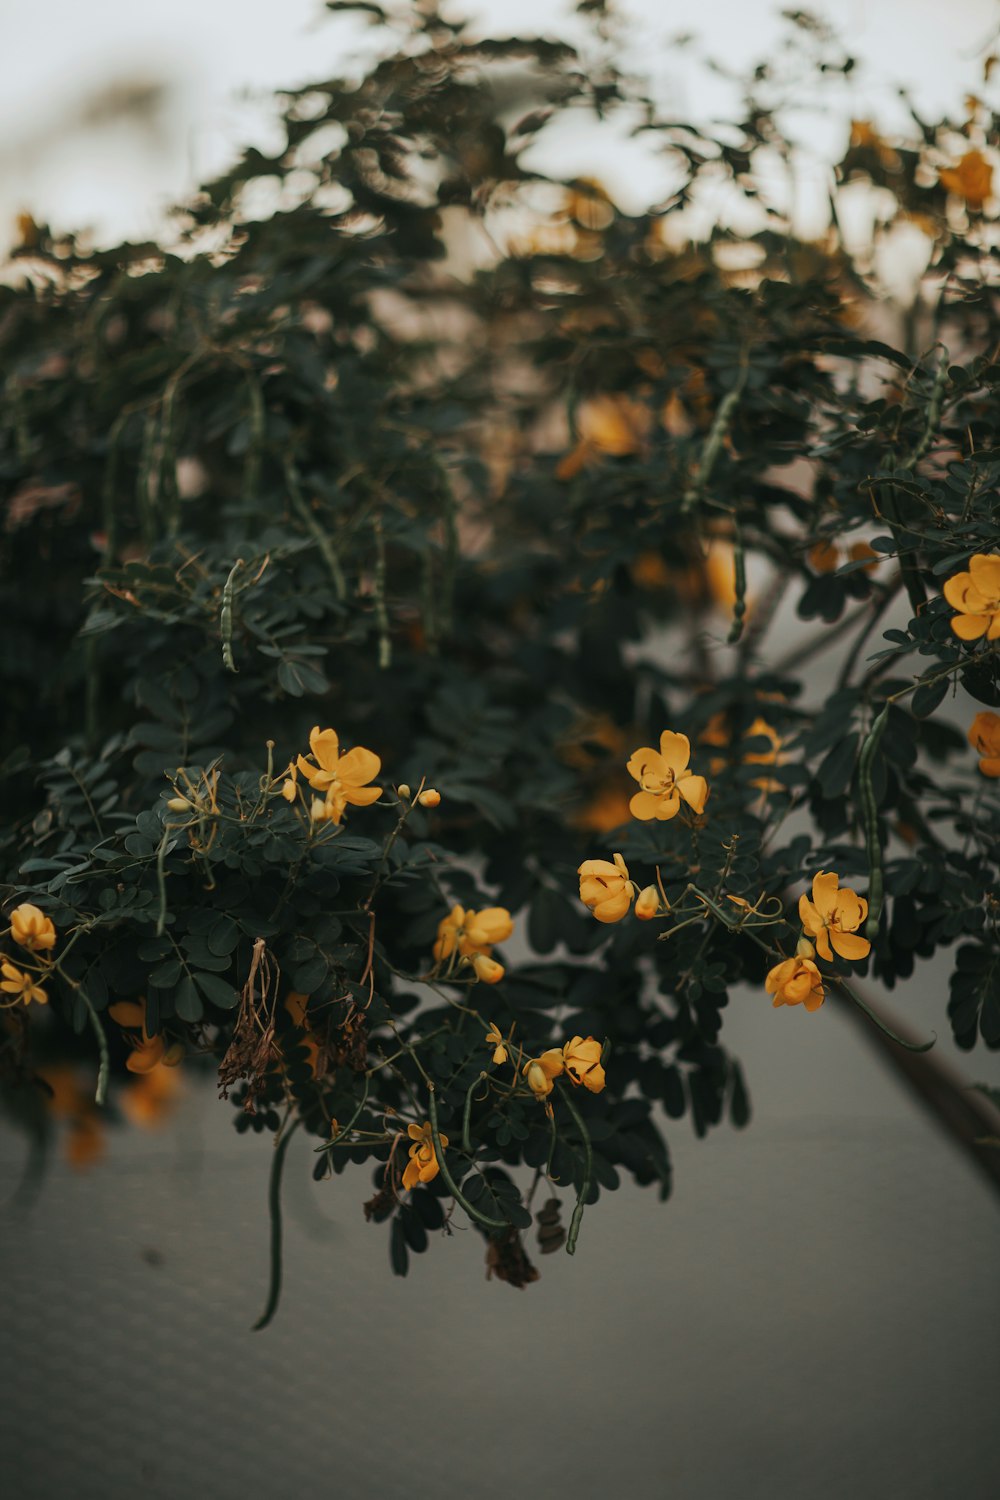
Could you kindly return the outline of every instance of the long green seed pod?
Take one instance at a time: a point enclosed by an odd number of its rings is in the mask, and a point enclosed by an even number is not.
[[[869,913],[864,933],[870,942],[878,935],[883,901],[883,864],[878,822],[878,809],[875,799],[872,778],[874,758],[888,719],[889,707],[887,702],[874,721],[861,748],[858,765],[859,790],[866,834],[867,852],[869,864]]]
[[[229,573],[223,592],[220,616],[220,629],[223,664],[230,671],[236,673],[238,670],[235,664],[232,647],[233,625],[233,607],[236,575],[244,566],[243,559],[238,559]]]
[[[279,1305],[282,1282],[282,1257],[283,1241],[281,1199],[281,1183],[285,1156],[289,1142],[300,1122],[296,1120],[291,1123],[275,1146],[269,1181],[268,1202],[270,1217],[270,1276],[268,1298],[263,1312],[260,1317],[252,1326],[252,1331],[262,1330],[270,1323]]]
[[[377,516],[373,523],[376,550],[374,584],[374,596],[375,614],[378,631],[378,664],[380,669],[385,670],[390,666],[392,653],[389,629],[389,620],[386,601],[386,558],[384,537],[381,518]]]
[[[682,498],[680,509],[682,513],[690,511],[704,492],[712,473],[731,421],[743,392],[747,377],[747,367],[744,366],[735,385],[721,400],[714,420],[706,440],[695,472]]]
[[[472,1083],[467,1091],[463,1114],[462,1137],[462,1146],[464,1151],[470,1155],[472,1154],[471,1133],[471,1112],[474,1090],[483,1080],[487,1078],[487,1074],[483,1070]]]

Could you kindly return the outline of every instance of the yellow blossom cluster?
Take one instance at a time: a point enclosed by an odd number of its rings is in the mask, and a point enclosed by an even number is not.
[[[5,958],[0,959],[0,992],[12,998],[0,1002],[6,1006],[35,1003],[47,1004],[48,993],[37,981],[51,967],[52,961],[50,955],[57,942],[57,933],[53,921],[32,903],[22,903],[12,911],[10,922],[10,935],[14,942],[33,956],[34,963],[28,971]]]
[[[449,973],[464,965],[471,966],[478,980],[490,984],[496,983],[503,978],[505,971],[502,965],[491,957],[493,945],[504,941],[512,935],[513,923],[510,912],[504,907],[486,908],[478,912],[455,905],[447,916],[441,920],[432,953],[438,966],[446,965]]]
[[[435,1151],[432,1130],[429,1122],[425,1121],[423,1125],[409,1124],[408,1135],[413,1143],[409,1149],[409,1157],[402,1179],[402,1186],[406,1190],[431,1181],[439,1174],[440,1166]],[[442,1133],[440,1137],[442,1148],[447,1148],[450,1139]]]
[[[605,1086],[605,1072],[601,1062],[603,1051],[601,1043],[595,1038],[576,1035],[562,1047],[549,1049],[536,1058],[529,1059],[522,1067],[522,1074],[536,1098],[543,1100],[552,1092],[555,1079],[565,1073],[575,1086],[582,1085],[592,1093],[601,1092]]]
[[[841,887],[837,873],[820,871],[812,881],[812,899],[803,893],[799,901],[799,911],[803,932],[795,955],[772,967],[766,976],[765,987],[775,1006],[803,1004],[808,1011],[816,1011],[825,1001],[823,977],[815,961],[817,955],[827,962],[832,962],[834,953],[850,961],[860,961],[868,956],[872,944],[856,931],[868,917],[868,902],[849,888]]]
[[[146,1027],[146,1000],[136,1002],[124,1001],[116,1002],[108,1007],[108,1015],[120,1026],[130,1032],[137,1031],[138,1035],[130,1036],[132,1050],[126,1060],[126,1069],[137,1074],[148,1074],[160,1066],[175,1067],[181,1060],[185,1051],[180,1043],[168,1045],[161,1034],[150,1035]]]

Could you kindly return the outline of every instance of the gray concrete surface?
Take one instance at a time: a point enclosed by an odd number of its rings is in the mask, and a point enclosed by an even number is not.
[[[482,1240],[470,1229],[433,1244],[402,1282],[389,1275],[386,1228],[364,1223],[365,1172],[314,1186],[308,1144],[294,1141],[287,1164],[286,1295],[270,1330],[251,1333],[266,1287],[268,1142],[232,1134],[228,1107],[200,1090],[165,1134],[116,1134],[107,1161],[84,1176],[56,1164],[34,1208],[6,1216],[0,1256],[6,1308],[2,1384],[5,1421],[4,1500],[208,1497],[213,1500],[334,1494],[341,1500],[513,1495],[748,1500],[993,1500],[1000,1490],[997,1432],[1000,1200],[883,1071],[851,1026],[834,1012],[777,1011],[751,992],[736,997],[726,1036],[747,1065],[757,1118],[744,1134],[725,1128],[698,1143],[685,1122],[670,1128],[677,1187],[669,1204],[630,1188],[588,1210],[578,1254],[541,1259],[542,1280],[522,1292],[484,1279]],[[0,1191],[7,1198],[17,1178],[21,1144],[8,1134],[0,1142]],[[908,1007],[915,1025],[940,1020],[939,998],[928,984]],[[967,1075],[996,1074],[995,1059],[976,1057]]]

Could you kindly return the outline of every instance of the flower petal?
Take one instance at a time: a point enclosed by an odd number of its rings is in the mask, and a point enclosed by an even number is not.
[[[829,918],[835,908],[836,894],[839,887],[839,876],[834,872],[826,872],[820,871],[814,877],[812,884],[812,897],[814,905],[823,919]]]
[[[379,774],[381,767],[381,759],[368,749],[358,746],[343,755],[334,765],[340,782],[346,787],[355,787],[362,786],[372,781]]]
[[[872,945],[868,940],[853,933],[842,932],[835,929],[828,934],[834,950],[840,957],[850,960],[860,960],[868,956]],[[819,952],[820,945],[816,944]]]
[[[1000,553],[974,555],[969,562],[969,571],[973,585],[981,594],[995,604],[1000,603]]]
[[[704,777],[690,772],[678,778],[677,789],[681,795],[698,816],[703,812],[709,789]]]
[[[690,742],[686,735],[669,731],[663,731],[660,738],[660,753],[668,768],[677,775],[687,769],[690,759]]]
[[[494,907],[470,914],[466,924],[466,933],[473,943],[479,945],[490,945],[503,942],[513,934],[513,922],[509,911],[501,907]]]
[[[628,912],[633,896],[631,886],[626,886],[620,891],[593,906],[593,914],[596,919],[605,923],[612,923],[621,920]]]
[[[108,1014],[120,1027],[143,1028],[145,1020],[145,1004],[127,1001],[119,1001],[108,1006]]]
[[[953,575],[942,585],[942,592],[947,602],[955,609],[965,613],[982,611],[987,607],[988,601],[973,585],[971,574],[965,570]]]
[[[659,752],[651,747],[641,747],[632,753],[627,763],[627,770],[634,779],[640,782],[644,774],[648,771],[659,778],[665,775],[667,767]]]
[[[366,786],[352,787],[344,786],[342,790],[345,803],[355,806],[370,806],[381,797],[383,789],[379,787],[370,787]]]
[[[967,641],[979,639],[985,634],[991,623],[991,616],[984,614],[958,614],[951,621],[951,627],[956,636]]]
[[[305,759],[302,755],[298,755],[296,763],[297,768],[315,790],[325,791],[335,778],[335,772],[318,768]]]
[[[807,933],[814,935],[823,928],[823,920],[814,904],[810,900],[804,892],[799,899],[798,907],[800,920]]]
[[[648,821],[656,818],[671,817],[676,813],[679,802],[675,801],[672,811],[665,814],[660,810],[664,799],[649,792],[639,791],[630,798],[629,805],[629,810],[632,817],[642,821]]]

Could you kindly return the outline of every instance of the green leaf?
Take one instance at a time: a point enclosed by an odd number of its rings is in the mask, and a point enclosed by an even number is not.
[[[175,1012],[180,1019],[190,1022],[195,1022],[201,1020],[203,1013],[202,1001],[191,975],[185,975],[175,990],[172,997]]]
[[[855,731],[840,740],[825,757],[816,774],[823,796],[827,799],[832,799],[845,791],[851,780],[857,755],[859,736]]]
[[[236,987],[216,974],[201,972],[196,972],[193,976],[194,980],[205,999],[219,1008],[229,1010],[235,1008],[239,1000],[239,992]]]

